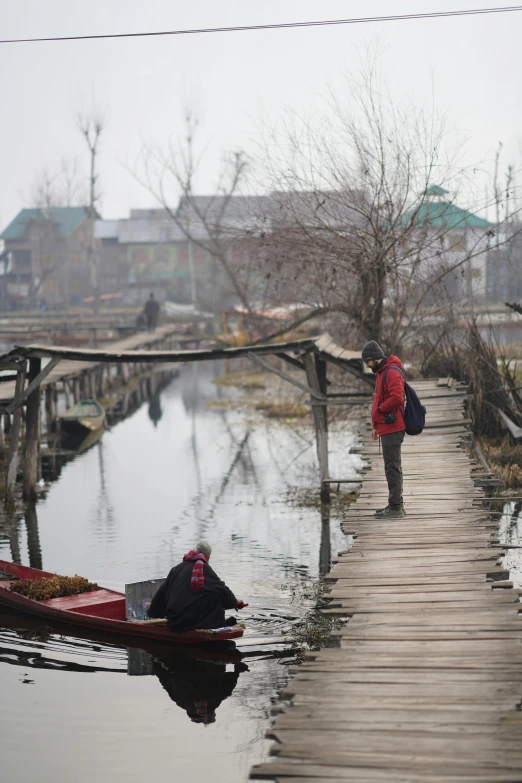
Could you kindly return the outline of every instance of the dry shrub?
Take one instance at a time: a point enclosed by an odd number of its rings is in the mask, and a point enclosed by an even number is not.
[[[522,445],[514,444],[508,435],[501,439],[491,439],[483,438],[480,442],[480,447],[484,456],[490,467],[495,473],[497,477],[504,481],[505,489],[516,489],[522,487]]]
[[[516,372],[509,364],[501,347],[485,341],[476,322],[472,320],[468,325],[466,332],[451,332],[438,339],[435,345],[431,345],[428,337],[423,346],[425,358],[422,364],[422,373],[424,377],[445,377],[450,376],[467,385],[473,398],[468,405],[473,423],[472,427],[475,434],[481,436],[497,437],[506,430],[497,410],[503,411],[517,426],[522,426],[522,399],[517,388]]]
[[[251,372],[239,372],[232,372],[214,379],[213,380],[214,385],[221,386],[230,386],[248,389],[265,389],[265,383],[261,373]]]
[[[76,575],[74,577],[60,576],[56,575],[50,578],[34,579],[22,579],[15,582],[11,587],[12,591],[31,599],[39,601],[91,592],[99,589],[97,584],[89,582],[87,579]]]
[[[297,418],[301,418],[307,415],[311,410],[305,406],[289,402],[280,403],[269,401],[261,401],[256,404],[256,409],[262,411],[268,418],[282,418],[286,419]]]

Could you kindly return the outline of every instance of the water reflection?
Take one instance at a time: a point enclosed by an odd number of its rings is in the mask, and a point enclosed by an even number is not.
[[[510,572],[510,578],[515,587],[522,587],[522,559],[521,554],[522,550],[517,548],[522,546],[522,500],[516,500],[504,503],[503,511],[499,525],[499,542],[504,545],[514,547],[514,549],[507,549],[504,557],[503,564]],[[500,497],[497,502],[501,501]]]
[[[214,783],[238,783],[247,777],[249,767],[268,753],[264,737],[271,701],[288,679],[288,668],[270,652],[287,647],[295,623],[300,621],[315,600],[314,582],[329,568],[331,547],[346,548],[337,521],[312,503],[303,507],[289,502],[287,488],[316,486],[317,468],[307,424],[266,420],[252,410],[244,410],[238,392],[211,384],[220,366],[187,366],[165,389],[146,382],[129,391],[110,409],[109,429],[97,443],[80,455],[58,451],[43,460],[43,479],[52,481],[49,492],[21,517],[0,519],[0,557],[64,574],[80,574],[108,587],[123,591],[124,584],[163,576],[199,538],[212,542],[215,569],[250,606],[242,617],[248,629],[233,657],[221,658],[192,651],[128,649],[128,638],[71,636],[71,628],[45,630],[46,637],[16,635],[0,618],[0,682],[5,710],[18,717],[7,723],[0,745],[7,780],[30,780],[37,769],[41,783],[64,779],[112,781],[115,775],[136,783],[149,774],[152,753],[157,783],[171,781],[173,753],[179,779],[190,779],[195,756],[204,766],[206,777]],[[359,458],[347,454],[356,437],[348,428],[331,434],[332,473],[349,477],[356,472]],[[206,407],[208,400],[226,396],[237,398],[223,410]],[[60,767],[64,746],[75,760],[67,778]],[[20,677],[36,680],[30,687],[20,687]],[[253,648],[266,652],[266,658],[251,656]],[[248,662],[249,672],[236,664]],[[67,663],[81,667],[69,672]],[[128,671],[132,678],[114,676]]]
[[[17,513],[9,513],[4,510],[0,517],[0,547],[3,540],[8,543],[11,562],[20,564],[24,561],[34,568],[42,569],[42,552],[38,524],[36,505],[32,504],[27,504],[24,515]],[[27,558],[23,553],[21,544],[23,536],[22,521],[25,521],[25,535],[27,547]]]
[[[162,415],[161,400],[159,392],[158,392],[150,396],[148,410],[148,414],[155,427],[157,427],[158,423],[161,419]]]
[[[84,674],[99,672],[126,674],[131,677],[142,676],[156,677],[172,701],[185,712],[191,722],[209,725],[216,721],[216,711],[223,701],[231,696],[236,687],[240,674],[250,672],[249,666],[243,661],[244,655],[233,642],[210,644],[192,648],[172,648],[168,651],[152,653],[142,649],[119,647],[108,642],[110,635],[92,630],[80,630],[70,637],[71,628],[63,627],[67,634],[58,632],[55,626],[48,626],[41,618],[22,617],[6,610],[0,613],[0,663],[31,669]],[[34,683],[26,670],[24,684]],[[249,656],[263,655],[265,659],[269,653],[254,651]],[[291,655],[291,651],[282,650],[279,655]],[[98,638],[99,644],[91,643],[94,638]],[[89,657],[87,664],[80,659]],[[126,658],[126,669],[122,666]]]
[[[42,552],[41,548],[38,524],[37,512],[35,504],[31,504],[26,507],[25,514],[25,521],[27,533],[27,545],[29,556],[29,563],[31,567],[42,570],[43,569],[42,560]]]
[[[216,710],[224,700],[230,697],[236,686],[241,673],[250,671],[246,663],[237,660],[233,665],[233,671],[227,672],[225,663],[217,661],[205,661],[179,654],[174,654],[160,660],[153,660],[153,671],[172,701],[185,711],[191,722],[207,725],[216,722]]]

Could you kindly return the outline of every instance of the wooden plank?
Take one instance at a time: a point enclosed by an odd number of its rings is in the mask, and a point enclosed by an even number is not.
[[[522,781],[522,712],[518,710],[522,695],[522,606],[499,556],[503,550],[498,542],[498,517],[483,510],[484,492],[474,484],[491,479],[460,447],[466,436],[462,399],[436,399],[431,410],[432,429],[405,444],[403,464],[407,516],[385,521],[373,517],[373,509],[386,502],[387,488],[381,455],[366,433],[362,453],[368,460],[368,471],[361,478],[359,496],[340,524],[343,531],[354,536],[353,546],[337,558],[327,578],[329,590],[323,612],[348,618],[349,622],[331,632],[332,647],[308,654],[282,695],[293,704],[276,717],[270,736],[277,742],[272,751],[279,760],[253,769],[253,778],[274,775],[276,780],[357,781],[361,783],[485,783]],[[434,388],[437,380],[418,385],[419,393]]]

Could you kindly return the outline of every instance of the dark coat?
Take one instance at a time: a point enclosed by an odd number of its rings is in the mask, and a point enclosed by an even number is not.
[[[144,306],[144,313],[148,321],[158,319],[160,307],[158,302],[154,299],[148,299]]]
[[[234,595],[208,564],[203,564],[205,586],[197,592],[191,591],[190,584],[194,561],[184,561],[171,570],[166,580],[155,595],[148,610],[148,614],[150,618],[166,617],[168,626],[172,631],[182,631],[198,629],[209,629],[221,627],[225,624],[225,610],[236,608],[238,601]]]

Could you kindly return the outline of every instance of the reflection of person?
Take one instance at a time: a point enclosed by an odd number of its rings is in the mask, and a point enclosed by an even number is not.
[[[150,297],[145,304],[143,312],[146,318],[147,328],[149,332],[153,332],[157,325],[159,314],[160,307],[158,302],[155,299],[153,293],[150,293]]]
[[[232,694],[242,671],[248,671],[248,667],[240,662],[234,663],[234,672],[226,672],[226,667],[224,663],[197,660],[180,655],[169,657],[161,661],[154,660],[153,670],[171,699],[186,712],[192,722],[207,725],[216,721],[215,712],[221,703]]]
[[[148,410],[148,414],[150,419],[154,424],[154,426],[157,426],[158,421],[162,418],[162,411],[160,397],[160,393],[155,393],[150,397]]]
[[[154,596],[147,612],[150,618],[166,618],[168,627],[175,632],[199,629],[213,629],[236,624],[235,618],[231,617],[225,619],[225,610],[234,609],[238,610],[248,605],[237,599],[231,591],[208,564],[212,548],[207,542],[200,542],[195,550],[191,550],[183,557],[183,561],[172,569],[167,578]]]

